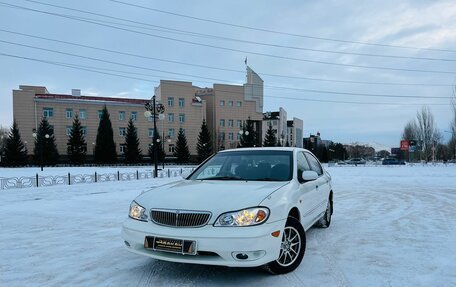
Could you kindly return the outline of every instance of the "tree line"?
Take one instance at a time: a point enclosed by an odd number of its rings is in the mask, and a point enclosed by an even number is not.
[[[450,123],[449,131],[443,131],[451,134],[450,140],[445,144],[443,134],[436,126],[434,116],[429,107],[425,106],[418,110],[415,118],[409,121],[405,126],[402,135],[402,140],[414,141],[416,144],[414,153],[414,160],[423,160],[427,162],[435,160],[443,160],[456,159],[456,90],[454,90],[452,104],[452,119]]]
[[[45,165],[55,165],[58,161],[60,156],[58,152],[54,133],[46,117],[42,117],[38,129],[34,133],[34,143],[33,154],[29,160],[27,147],[22,140],[18,126],[15,119],[9,131],[0,130],[0,153],[2,160],[1,164],[5,166],[23,166],[31,163]],[[100,118],[94,149],[94,162],[98,164],[112,164],[118,162],[118,157],[110,115],[106,106],[104,105]],[[68,162],[75,165],[81,165],[87,162],[87,146],[82,125],[77,114],[75,114],[72,125],[68,135],[67,146]],[[123,162],[127,164],[140,163],[143,159],[143,152],[140,147],[140,142],[134,122],[131,118],[126,129],[124,147]],[[198,137],[196,162],[201,163],[214,153],[211,134],[205,121],[203,119]],[[179,130],[173,155],[177,163],[190,163],[191,157],[185,133],[183,129]],[[254,147],[258,139],[250,117],[242,127],[244,132],[240,139],[239,147]],[[159,162],[165,159],[164,142],[160,137],[158,131],[154,130],[154,142],[150,144],[147,153],[153,162],[156,154]]]

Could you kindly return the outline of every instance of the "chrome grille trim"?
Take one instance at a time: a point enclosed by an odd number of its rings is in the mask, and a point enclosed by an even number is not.
[[[211,212],[205,211],[178,210],[176,209],[150,209],[150,215],[151,221],[159,225],[171,227],[184,228],[188,227],[192,228],[197,227],[201,227],[207,225],[212,215]]]

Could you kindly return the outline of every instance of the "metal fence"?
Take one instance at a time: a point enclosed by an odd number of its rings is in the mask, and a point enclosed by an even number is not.
[[[117,170],[117,173],[99,173],[95,172],[92,174],[74,174],[68,173],[67,175],[45,176],[41,176],[37,174],[33,176],[4,178],[0,178],[0,190],[19,188],[37,187],[61,185],[67,185],[102,182],[115,181],[128,181],[145,179],[149,179],[153,178],[153,171],[137,171],[122,172]],[[173,169],[159,170],[157,173],[157,178],[174,177],[180,176],[184,170],[193,171],[194,168],[182,168],[178,169]]]

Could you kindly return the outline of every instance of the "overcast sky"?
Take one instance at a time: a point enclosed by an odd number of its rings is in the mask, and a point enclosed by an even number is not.
[[[398,146],[404,124],[416,117],[416,112],[423,105],[429,104],[440,131],[448,130],[451,119],[450,99],[456,79],[456,6],[454,1],[385,0],[377,1],[201,1],[172,1],[118,0],[141,6],[214,21],[203,21],[106,0],[57,1],[36,0],[40,2],[115,17],[109,18],[22,0],[0,0],[0,29],[20,33],[142,56],[137,57],[81,47],[0,31],[0,125],[10,126],[12,119],[12,91],[22,84],[46,86],[51,93],[69,93],[73,87],[81,89],[83,95],[115,96],[135,98],[150,98],[160,79],[172,79],[192,81],[194,85],[205,87],[217,83],[242,84],[245,80],[244,58],[248,57],[248,63],[265,81],[264,111],[276,111],[281,105],[287,112],[289,118],[298,117],[304,120],[304,137],[320,131],[322,138],[347,143],[376,143],[388,146]],[[123,75],[127,78],[97,73],[92,71]],[[58,62],[60,66],[30,60]],[[367,82],[372,84],[349,83],[336,81]],[[62,53],[35,49],[30,47],[49,49]],[[212,69],[200,66],[216,67],[232,71]],[[384,55],[389,57],[358,55],[354,54]],[[20,6],[15,8],[7,7],[5,3]],[[102,61],[73,56],[93,57]],[[247,29],[238,26],[257,28],[264,30]],[[285,33],[272,33],[263,30],[279,31]],[[366,45],[361,43],[374,43],[383,45]],[[67,66],[79,65],[77,70]],[[205,44],[209,46],[196,45],[189,42]],[[67,15],[60,17],[48,13]],[[307,78],[331,80],[319,81]],[[446,141],[450,134],[444,133]],[[329,94],[321,91],[338,92]],[[217,22],[239,25],[225,25]],[[169,62],[182,62],[190,65]],[[415,49],[403,47],[427,48]]]

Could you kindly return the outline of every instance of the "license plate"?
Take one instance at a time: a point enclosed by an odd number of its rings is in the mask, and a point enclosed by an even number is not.
[[[192,255],[196,255],[196,241],[168,238],[149,236],[145,236],[144,246],[145,248],[154,250],[181,254]]]

